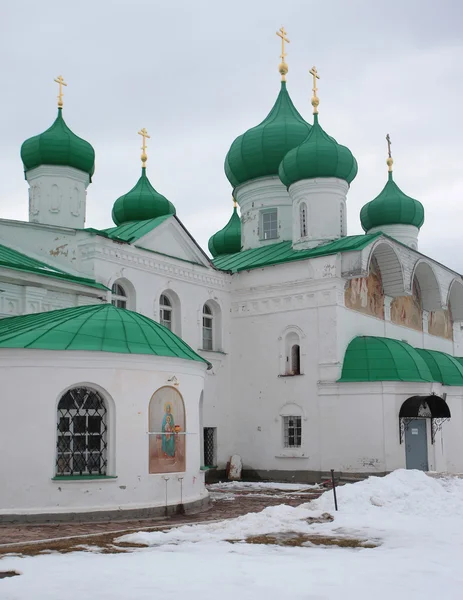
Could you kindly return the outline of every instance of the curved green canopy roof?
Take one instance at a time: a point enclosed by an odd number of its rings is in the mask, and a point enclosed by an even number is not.
[[[20,348],[54,350],[61,351],[70,350],[110,352],[126,354],[139,354],[172,357],[209,363],[195,352],[181,339],[169,330],[158,323],[138,313],[116,307],[111,304],[98,304],[5,318],[0,320],[0,348]]]
[[[434,381],[443,383],[444,385],[453,386],[463,386],[463,367],[457,359],[445,353],[438,351],[422,349],[415,349],[425,361],[432,375]]]
[[[280,92],[272,109],[266,118],[258,125],[250,129],[235,139],[227,154],[224,167],[226,176],[233,187],[254,179],[267,176],[278,175],[279,164],[288,151],[297,146],[304,140],[311,129],[311,125],[306,122],[295,108],[286,88],[286,82],[282,82]]]
[[[154,219],[166,215],[174,215],[176,211],[174,205],[166,198],[155,190],[151,184],[146,174],[146,167],[142,167],[142,173],[136,185],[128,192],[115,201],[112,212],[112,217],[115,224],[119,226],[124,223]]]
[[[346,350],[340,382],[389,381],[432,382],[434,379],[426,361],[415,348],[404,342],[387,338],[365,336],[354,338],[349,344]]]
[[[62,108],[59,108],[57,117],[51,127],[44,132],[25,141],[21,148],[21,157],[26,172],[27,171],[42,165],[68,166],[85,172],[92,176],[94,172],[95,154],[93,147],[86,141],[76,135],[69,129],[62,116]]]
[[[223,229],[220,230],[209,239],[208,246],[210,252],[214,258],[220,255],[234,254],[241,251],[241,222],[235,205],[232,216]]]
[[[387,182],[380,194],[373,200],[362,207],[360,215],[361,224],[365,232],[374,227],[380,227],[384,225],[397,224],[412,225],[420,229],[424,222],[424,207],[420,202],[408,196],[402,192],[393,179],[392,171],[389,171]]]
[[[314,124],[307,138],[298,146],[289,151],[281,162],[279,169],[279,176],[284,185],[288,187],[295,182],[306,179],[334,177],[345,180],[349,185],[356,176],[358,171],[357,161],[348,148],[338,143],[322,129],[318,121],[318,114],[314,114]]]

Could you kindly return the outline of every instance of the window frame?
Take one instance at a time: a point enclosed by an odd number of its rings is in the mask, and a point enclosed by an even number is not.
[[[260,211],[260,240],[265,241],[277,239],[279,238],[278,210],[279,208],[275,207],[266,209]],[[274,214],[275,216],[275,227],[270,229],[275,231],[275,235],[270,237],[266,237],[265,224],[265,217],[271,216]]]
[[[283,449],[302,449],[302,415],[282,415],[283,435]],[[292,438],[293,443],[290,442]]]
[[[174,311],[173,302],[167,294],[163,293],[160,295],[159,306],[159,321],[161,325],[162,325],[171,331],[173,331],[173,323]],[[165,319],[166,315],[170,315],[168,319]]]
[[[116,281],[112,284],[111,291],[111,304],[117,308],[127,309],[128,300],[128,296],[126,290],[120,282]]]
[[[303,238],[307,237],[308,233],[307,226],[307,205],[304,201],[300,205],[300,237]]]
[[[206,302],[203,306],[202,311],[202,349],[208,351],[214,351],[214,312],[210,305]],[[210,335],[207,339],[208,344],[205,343],[206,339],[205,335],[205,331],[210,331]],[[205,320],[210,321],[210,325],[206,327]],[[210,347],[207,346],[210,345]]]

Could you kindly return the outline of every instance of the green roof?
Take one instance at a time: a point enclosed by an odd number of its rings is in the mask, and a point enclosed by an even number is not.
[[[239,252],[241,249],[241,221],[235,205],[231,218],[225,226],[225,227],[212,236],[209,240],[208,247],[211,254],[215,257],[219,255],[229,254]]]
[[[392,170],[388,175],[388,181],[381,192],[375,199],[363,206],[360,214],[360,218],[363,229],[367,231],[374,227],[379,227],[383,225],[398,224],[412,225],[419,228],[424,224],[424,207],[420,202],[404,194],[393,180]]]
[[[288,151],[297,146],[306,138],[311,128],[295,108],[287,91],[285,82],[282,82],[280,92],[272,109],[266,118],[258,125],[250,129],[235,139],[230,148],[225,160],[225,173],[233,188],[243,183],[260,177],[278,175],[278,168],[281,161]]]
[[[408,381],[413,382],[431,382],[435,380],[432,375],[427,363],[418,351],[407,343],[397,340],[387,338],[366,336],[354,338],[349,344],[345,354],[340,382]]]
[[[301,250],[294,250],[291,241],[286,241],[251,249],[228,255],[217,257],[213,262],[214,266],[218,269],[234,273],[245,270],[265,267],[300,260],[308,259],[326,255],[336,254],[340,252],[346,252],[360,250],[367,246],[378,237],[383,234],[379,233],[367,235],[359,235],[344,237],[329,243],[311,249]]]
[[[356,160],[348,148],[339,144],[322,129],[318,121],[318,115],[315,113],[313,127],[305,140],[299,145],[288,152],[283,158],[279,168],[279,175],[282,182],[288,187],[295,182],[306,179],[334,177],[345,180],[350,184],[357,175],[358,168]]]
[[[129,354],[143,354],[179,358],[209,363],[195,352],[182,340],[169,330],[158,323],[138,313],[116,307],[111,304],[98,304],[5,318],[0,321],[0,348],[20,348],[53,350],[96,351]]]
[[[21,157],[26,171],[42,165],[68,166],[86,172],[91,176],[94,172],[95,154],[93,147],[86,141],[74,134],[64,121],[61,108],[59,108],[57,117],[52,126],[43,133],[26,140],[21,146]]]
[[[445,353],[433,350],[417,349],[417,351],[427,364],[432,375],[434,381],[443,383],[444,385],[453,386],[463,386],[463,367],[457,359]]]
[[[151,184],[146,174],[146,167],[142,167],[142,174],[135,186],[128,192],[115,201],[112,212],[112,217],[114,222],[117,226],[129,222],[150,220],[162,216],[175,214],[175,208],[171,202],[156,190]]]
[[[96,282],[92,279],[72,275],[66,272],[51,266],[43,262],[0,244],[0,267],[19,271],[31,273],[63,280],[73,283],[79,284],[100,289],[107,290],[108,288],[102,284]]]
[[[92,232],[109,238],[130,243],[137,241],[160,225],[172,216],[170,213],[156,218],[139,221],[126,222],[121,225],[101,230],[87,228],[86,231]]]

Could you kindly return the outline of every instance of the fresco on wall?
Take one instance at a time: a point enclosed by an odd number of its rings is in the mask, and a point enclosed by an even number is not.
[[[447,310],[432,311],[429,315],[428,326],[428,331],[430,334],[448,339],[453,341],[453,322],[450,303]]]
[[[345,306],[350,309],[374,316],[384,320],[384,295],[381,274],[376,259],[373,257],[370,263],[369,275],[365,278],[355,278],[350,280],[345,292]]]
[[[413,329],[420,331],[423,331],[423,316],[421,294],[420,287],[416,277],[413,282],[413,296],[403,296],[394,298],[391,304],[391,322]]]
[[[182,397],[176,389],[171,387],[163,387],[156,391],[150,400],[149,409],[149,474],[162,473],[181,472],[185,471],[186,458],[185,454],[186,444],[186,436],[179,433],[185,431],[185,411]]]

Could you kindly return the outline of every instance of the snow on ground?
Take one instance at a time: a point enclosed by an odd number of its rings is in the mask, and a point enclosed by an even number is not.
[[[338,490],[339,512],[334,514],[331,490],[310,504],[295,508],[283,505],[270,507],[261,512],[218,523],[178,527],[166,532],[137,533],[123,538],[148,545],[127,554],[100,555],[88,552],[20,558],[8,556],[0,561],[0,570],[18,569],[22,576],[0,580],[0,599],[5,600],[97,600],[145,600],[149,599],[222,600],[339,600],[437,600],[460,600],[463,596],[463,480],[455,478],[434,479],[420,472],[399,470],[384,478],[370,478],[366,481],[345,486]],[[373,549],[351,549],[332,547],[286,547],[240,543],[228,544],[227,539],[243,539],[246,535],[290,531],[351,536],[378,541],[381,545]],[[305,520],[327,511],[335,516],[334,522],[309,525]]]
[[[217,489],[235,491],[256,491],[263,490],[294,491],[307,491],[311,489],[317,490],[320,486],[319,485],[284,483],[262,482],[252,482],[233,481],[229,482],[223,482],[209,485],[208,488],[213,491]]]

